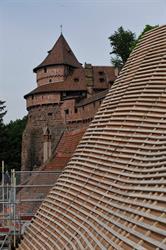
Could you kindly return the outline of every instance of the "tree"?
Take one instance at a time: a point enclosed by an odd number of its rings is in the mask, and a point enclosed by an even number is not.
[[[5,152],[7,138],[6,129],[6,128],[3,122],[3,118],[7,111],[5,110],[6,106],[4,105],[5,103],[4,101],[0,100],[0,166],[1,164],[1,163],[4,159],[5,161],[6,155],[6,150]]]
[[[3,160],[5,163],[6,168],[10,171],[12,169],[20,170],[21,166],[21,152],[22,134],[25,128],[27,120],[27,119],[26,115],[23,119],[18,119],[15,121],[10,121],[10,123],[5,125],[3,122],[3,118],[5,115],[7,111],[4,109],[6,109],[5,102],[1,100],[0,101],[0,165]]]
[[[135,45],[137,44],[145,33],[159,26],[160,25],[156,25],[152,26],[147,24],[147,26],[146,24],[143,30],[139,36],[138,37],[136,41],[136,44]],[[135,47],[136,46],[134,46],[134,47]]]
[[[3,122],[3,118],[7,111],[5,110],[6,106],[5,107],[5,102],[0,100],[0,165],[3,160],[5,163],[6,168],[10,171],[12,169],[20,170],[21,166],[21,152],[22,134],[26,125],[27,119],[26,115],[23,119],[18,119],[15,121],[10,121],[10,123],[5,125]]]
[[[117,67],[120,67],[124,65],[124,64],[127,60],[131,52],[136,40],[135,35],[135,33],[134,33],[129,30],[124,30],[122,26],[120,27],[119,27],[117,31],[113,32],[115,33],[109,37],[110,43],[113,49],[110,53],[115,55],[116,56],[111,59],[113,65]]]
[[[3,121],[3,118],[7,111],[5,110],[6,106],[4,105],[5,103],[5,101],[0,100],[0,123],[2,126]]]
[[[150,26],[152,25],[145,25],[144,29],[143,30],[136,40],[136,38],[135,33],[134,33],[129,30],[124,30],[122,26],[118,28],[118,30],[114,32],[114,34],[109,37],[110,43],[113,49],[111,53],[109,54],[114,54],[115,56],[111,58],[111,63],[112,61],[113,66],[120,68],[124,65],[128,58],[130,54],[142,37],[145,33],[146,32],[151,30],[154,28],[158,27],[158,25]]]
[[[27,116],[26,116],[22,118],[24,119],[18,119],[15,121],[10,121],[10,123],[6,125],[7,141],[6,147],[7,157],[5,160],[5,165],[6,165],[8,170],[12,169],[19,170],[21,169],[21,153],[22,135],[26,125],[27,120]]]

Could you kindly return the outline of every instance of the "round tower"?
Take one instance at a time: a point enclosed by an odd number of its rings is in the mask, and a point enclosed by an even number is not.
[[[44,161],[49,158],[53,149],[55,148],[64,129],[65,124],[61,112],[62,96],[63,94],[61,90],[62,84],[69,75],[76,69],[82,67],[75,56],[68,44],[63,35],[61,34],[57,41],[51,50],[49,51],[47,56],[40,65],[39,65],[33,70],[36,75],[37,84],[37,88],[32,91],[25,96],[28,113],[28,120],[26,128],[23,135],[22,150],[22,170],[33,170],[35,165],[37,167],[43,164]],[[44,151],[43,145],[45,145],[45,137],[43,137],[43,130],[46,126],[49,131],[52,131],[49,140],[49,149],[46,156],[46,154]]]

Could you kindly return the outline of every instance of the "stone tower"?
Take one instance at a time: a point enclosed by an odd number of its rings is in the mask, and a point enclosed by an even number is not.
[[[55,150],[67,125],[71,129],[79,127],[89,123],[92,119],[106,93],[105,91],[111,86],[116,77],[115,76],[114,68],[110,66],[93,66],[90,64],[85,64],[85,68],[80,64],[69,46],[63,35],[61,34],[57,41],[41,64],[40,64],[33,70],[36,75],[37,88],[36,88],[25,96],[28,113],[28,120],[26,128],[23,135],[22,150],[22,170],[32,170],[42,165]],[[43,132],[46,127],[51,133],[51,137],[47,144],[43,135]],[[49,143],[49,152],[48,154],[47,147]]]
[[[44,146],[46,142],[43,136],[43,131],[47,126],[47,130],[51,130],[51,138],[49,143],[51,143],[51,149],[49,149],[49,157],[52,151],[56,146],[60,138],[65,126],[63,115],[61,113],[61,109],[62,93],[59,89],[61,83],[77,68],[82,68],[81,64],[79,63],[71,49],[65,39],[62,33],[59,38],[51,50],[49,51],[47,56],[40,65],[39,65],[33,70],[36,74],[37,88],[25,96],[28,113],[28,120],[26,128],[23,135],[22,148],[22,170],[32,170],[40,166],[45,162],[46,158],[46,152],[44,152]]]

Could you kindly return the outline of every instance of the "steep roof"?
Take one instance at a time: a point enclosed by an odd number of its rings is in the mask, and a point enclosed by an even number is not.
[[[108,89],[107,89],[103,91],[98,92],[100,93],[95,94],[90,97],[79,101],[76,106],[79,107],[81,107],[93,102],[104,99],[104,98],[108,92],[110,90]]]
[[[159,28],[154,29],[143,36],[127,61],[120,74],[102,103],[100,108],[84,135],[73,156],[54,186],[42,204],[31,224],[27,229],[22,242],[18,250],[53,249],[114,249],[118,250],[131,249],[143,250],[148,249],[154,250],[159,249],[166,250],[166,159],[166,85],[166,25]]]
[[[51,50],[49,51],[47,56],[40,65],[39,65],[32,71],[36,72],[39,69],[46,66],[57,65],[63,64],[64,65],[69,65],[73,67],[77,68],[81,67],[81,65],[78,61],[71,49],[64,37],[62,33]]]

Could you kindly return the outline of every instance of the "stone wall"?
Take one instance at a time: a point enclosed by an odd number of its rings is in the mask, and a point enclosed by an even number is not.
[[[22,150],[22,170],[34,170],[39,168],[44,162],[44,154],[43,150],[44,146],[44,132],[47,126],[51,133],[51,152],[54,153],[63,132],[65,128],[70,130],[74,130],[80,128],[87,127],[90,122],[91,122],[101,103],[102,99],[87,103],[78,107],[76,103],[75,99],[69,99],[59,103],[60,104],[51,104],[47,105],[33,106],[29,109],[28,120],[26,128],[23,135]],[[57,98],[56,96],[51,98]],[[48,98],[48,95],[45,96]]]
[[[26,128],[23,134],[22,145],[22,170],[32,170],[36,169],[43,164],[43,152],[44,134],[44,130],[47,126],[50,129],[51,133],[51,147],[53,152],[55,149],[64,130],[64,122],[62,117],[61,116],[60,109],[59,105],[42,105],[44,106],[35,107],[29,111],[28,117],[28,121],[26,127]]]
[[[66,122],[79,121],[83,121],[93,119],[93,118],[95,114],[99,108],[102,100],[97,100],[86,104],[79,107],[72,105],[71,101],[69,106],[68,104],[68,114],[66,114]]]
[[[37,76],[36,74],[37,80],[38,87],[39,86],[44,85],[53,82],[59,82],[64,81],[65,77],[67,74],[67,67],[66,67],[62,65],[57,65],[55,66],[51,66],[42,68],[37,71]]]
[[[48,94],[43,93],[41,94],[35,95],[31,95],[27,97],[26,102],[27,109],[28,109],[33,106],[48,104],[52,104],[59,103],[60,101],[60,94],[58,93],[46,93]]]

